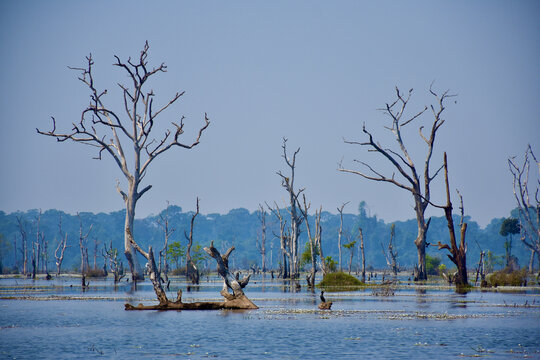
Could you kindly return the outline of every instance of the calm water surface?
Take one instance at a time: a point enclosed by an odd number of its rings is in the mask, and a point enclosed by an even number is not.
[[[245,311],[124,311],[124,303],[156,303],[150,282],[139,284],[135,290],[127,282],[115,288],[111,280],[91,280],[90,289],[82,292],[79,279],[66,277],[54,280],[0,279],[0,359],[65,359],[98,358],[199,359],[206,358],[229,359],[305,359],[413,358],[449,359],[478,356],[495,359],[518,358],[540,359],[540,290],[536,288],[521,292],[471,292],[465,295],[456,294],[449,288],[407,285],[396,288],[394,296],[376,296],[372,290],[324,294],[333,304],[331,311],[318,311],[319,297],[303,288],[297,293],[281,280],[253,277],[245,292],[261,309]],[[221,281],[213,278],[187,293],[187,284],[179,277],[171,282],[170,298],[175,298],[176,289],[183,289],[183,301],[220,300]]]

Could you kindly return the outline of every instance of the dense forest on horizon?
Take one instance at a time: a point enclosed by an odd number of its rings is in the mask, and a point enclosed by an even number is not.
[[[92,268],[97,243],[97,267],[102,269],[104,260],[101,254],[104,246],[110,244],[119,251],[121,260],[125,262],[123,251],[125,210],[108,213],[83,212],[76,216],[53,209],[41,213],[39,227],[47,244],[47,261],[49,272],[55,273],[55,251],[60,240],[59,221],[61,217],[63,231],[68,235],[68,246],[62,267],[66,271],[78,271],[81,261],[79,235],[81,223],[83,234],[92,228],[85,242],[88,249],[89,264]],[[216,247],[222,251],[234,244],[236,250],[231,257],[231,266],[236,269],[247,269],[254,265],[261,268],[261,256],[257,248],[257,242],[261,235],[261,224],[256,211],[250,212],[243,208],[231,209],[227,214],[200,214],[196,217],[194,229],[194,243],[205,247],[213,240]],[[366,266],[381,269],[387,267],[382,248],[388,246],[391,225],[395,224],[394,248],[398,254],[397,260],[400,267],[411,268],[417,261],[417,252],[413,242],[417,235],[417,224],[415,219],[386,223],[375,215],[369,216],[365,210],[366,203],[362,202],[358,208],[358,214],[343,214],[343,232],[342,245],[358,239],[358,227],[363,229],[365,245]],[[170,227],[174,232],[169,239],[169,244],[179,241],[184,247],[187,242],[184,232],[189,233],[192,212],[183,212],[180,206],[171,205],[159,214],[135,220],[134,236],[142,247],[147,249],[149,245],[158,250],[163,248],[164,230],[159,221],[166,216]],[[22,268],[21,235],[17,219],[21,219],[25,228],[30,254],[32,241],[36,240],[36,229],[39,210],[30,210],[25,212],[7,213],[0,211],[0,233],[2,237],[0,248],[0,263],[5,269]],[[504,218],[495,218],[483,229],[470,218],[466,217],[468,225],[466,240],[468,245],[467,262],[469,269],[473,269],[479,261],[480,246],[484,252],[489,251],[503,259],[505,254],[505,237],[499,234]],[[325,257],[330,256],[338,262],[338,234],[340,223],[340,215],[323,211],[321,218],[322,228],[322,243]],[[268,212],[267,216],[266,247],[267,268],[276,270],[279,266],[279,223],[276,217]],[[448,231],[446,218],[433,216],[427,236],[427,243],[435,244],[439,241],[448,244]],[[519,239],[519,234],[513,237],[512,255],[518,258],[520,267],[527,266],[530,258],[530,252]],[[439,251],[436,246],[428,246],[427,255],[440,258],[449,268],[454,266],[448,259],[445,251]],[[349,250],[342,248],[342,268],[347,269],[350,256]],[[307,241],[307,234],[303,223],[299,249],[303,250]],[[357,267],[359,253],[357,245],[354,252],[353,269]],[[283,209],[283,216],[286,220],[290,215]],[[214,264],[210,261],[203,265],[213,268]],[[315,219],[310,216],[310,225]],[[514,210],[509,216],[518,214]]]

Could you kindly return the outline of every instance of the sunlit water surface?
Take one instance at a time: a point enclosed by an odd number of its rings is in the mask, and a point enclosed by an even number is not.
[[[325,293],[327,300],[333,301],[332,311],[318,311],[319,292],[311,293],[304,287],[299,291],[280,280],[255,276],[244,291],[261,309],[248,311],[124,311],[124,303],[157,303],[150,282],[139,283],[136,290],[125,282],[115,288],[111,279],[91,279],[89,289],[83,292],[77,278],[62,277],[51,281],[5,278],[0,280],[0,358],[34,359],[131,358],[165,359],[172,358],[198,359],[205,358],[232,359],[339,359],[384,358],[450,359],[464,357],[509,358],[540,358],[540,290],[535,288],[520,292],[498,291],[472,291],[465,295],[456,294],[451,288],[407,285],[407,281],[395,288],[393,296],[377,296],[372,289],[353,292]],[[199,287],[188,291],[184,278],[172,278],[169,297],[175,299],[178,288],[184,291],[183,301],[219,301],[221,284],[218,278],[205,278]]]

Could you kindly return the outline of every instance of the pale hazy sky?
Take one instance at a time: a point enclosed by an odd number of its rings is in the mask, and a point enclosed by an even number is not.
[[[432,101],[426,91],[433,80],[435,89],[459,94],[448,103],[444,126],[440,129],[433,164],[441,162],[443,149],[448,152],[452,187],[461,189],[467,214],[484,226],[493,217],[507,216],[514,205],[511,179],[506,160],[509,156],[522,155],[528,142],[540,153],[540,1],[76,1],[5,1],[0,2],[1,69],[0,210],[8,212],[38,208],[55,208],[73,213],[77,211],[110,212],[124,207],[114,182],[123,176],[108,156],[101,161],[92,160],[94,149],[37,135],[34,128],[50,129],[50,116],[55,116],[59,127],[67,130],[90,100],[87,91],[66,66],[82,66],[90,51],[95,59],[95,75],[97,87],[109,90],[110,107],[121,107],[116,102],[117,82],[127,82],[124,73],[112,66],[114,53],[124,59],[138,56],[146,39],[150,44],[149,64],[167,63],[169,71],[152,82],[157,101],[165,102],[177,91],[187,90],[183,98],[167,115],[167,123],[186,115],[187,138],[199,128],[207,111],[212,123],[198,148],[188,151],[178,148],[154,162],[145,182],[154,186],[139,202],[137,216],[143,216],[163,210],[167,201],[193,210],[196,196],[200,196],[202,213],[224,212],[241,206],[253,211],[261,201],[284,203],[286,197],[275,171],[286,170],[281,155],[281,138],[287,136],[291,149],[302,147],[297,160],[297,185],[302,186],[313,205],[334,212],[342,202],[352,201],[344,211],[356,213],[359,201],[366,200],[370,211],[389,222],[414,217],[411,195],[388,184],[375,183],[335,171],[339,161],[352,168],[354,158],[366,161],[383,170],[382,161],[362,148],[344,144],[342,138],[361,141],[363,122],[384,143],[389,143],[383,115],[376,110],[394,98],[395,85],[404,90],[415,89],[410,106],[413,111]],[[417,127],[432,120],[428,115],[403,134],[419,164],[423,161],[423,146]]]

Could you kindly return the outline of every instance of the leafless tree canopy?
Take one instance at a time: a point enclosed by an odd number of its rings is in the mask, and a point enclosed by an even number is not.
[[[519,211],[521,238],[524,244],[535,253],[540,261],[540,163],[533,152],[532,148],[529,144],[524,155],[523,161],[520,165],[515,157],[508,159],[509,168],[513,178],[513,188],[514,194]],[[539,174],[539,178],[534,181],[534,174],[530,179],[530,173],[531,161],[533,164],[533,169],[538,168]]]
[[[68,140],[95,147],[97,151],[96,159],[101,159],[103,153],[109,154],[118,166],[128,183],[128,189],[121,189],[117,181],[117,189],[126,204],[125,251],[134,279],[141,277],[134,252],[128,234],[133,234],[133,222],[137,200],[151,188],[150,184],[139,190],[139,187],[153,161],[166,151],[174,147],[190,149],[199,144],[202,135],[209,125],[209,120],[205,113],[204,125],[200,128],[194,142],[184,142],[181,137],[184,132],[184,115],[177,121],[171,121],[171,129],[166,130],[161,136],[155,137],[153,130],[156,123],[162,116],[166,110],[178,101],[185,92],[178,92],[168,101],[161,105],[154,101],[156,95],[152,89],[148,90],[148,81],[152,76],[166,72],[167,66],[163,63],[156,67],[150,67],[147,61],[149,46],[147,41],[138,58],[122,61],[117,55],[113,65],[119,67],[127,77],[129,85],[118,83],[123,99],[123,110],[117,112],[107,101],[108,89],[101,89],[95,84],[93,71],[94,61],[91,54],[86,57],[86,67],[69,67],[80,73],[79,79],[90,91],[90,103],[82,112],[79,120],[73,123],[70,131],[57,130],[56,119],[52,117],[52,129],[48,131],[36,129],[39,134],[54,137],[60,142]],[[130,145],[124,148],[125,143]],[[129,149],[129,154],[124,150]]]
[[[424,214],[431,196],[430,185],[442,169],[441,165],[432,174],[430,165],[437,132],[445,121],[442,117],[445,108],[444,101],[453,96],[446,91],[441,95],[437,94],[430,86],[430,93],[435,99],[437,105],[430,106],[433,117],[429,133],[424,133],[424,126],[419,126],[419,134],[427,146],[423,169],[415,163],[403,139],[402,128],[412,123],[423,115],[428,110],[427,106],[407,117],[408,106],[413,90],[411,89],[406,95],[396,88],[396,99],[390,103],[386,103],[384,108],[380,109],[390,121],[390,126],[385,126],[394,136],[399,150],[383,147],[366,128],[364,123],[363,132],[369,140],[362,142],[343,140],[348,144],[359,145],[379,154],[392,165],[394,172],[389,175],[384,174],[373,166],[361,160],[353,160],[360,165],[362,169],[348,169],[339,164],[339,171],[355,174],[369,180],[389,183],[408,191],[412,194],[415,202],[415,209],[418,225],[418,235],[415,241],[418,252],[418,258],[417,279],[422,280],[427,278],[425,267],[425,241],[429,223],[425,221]]]

